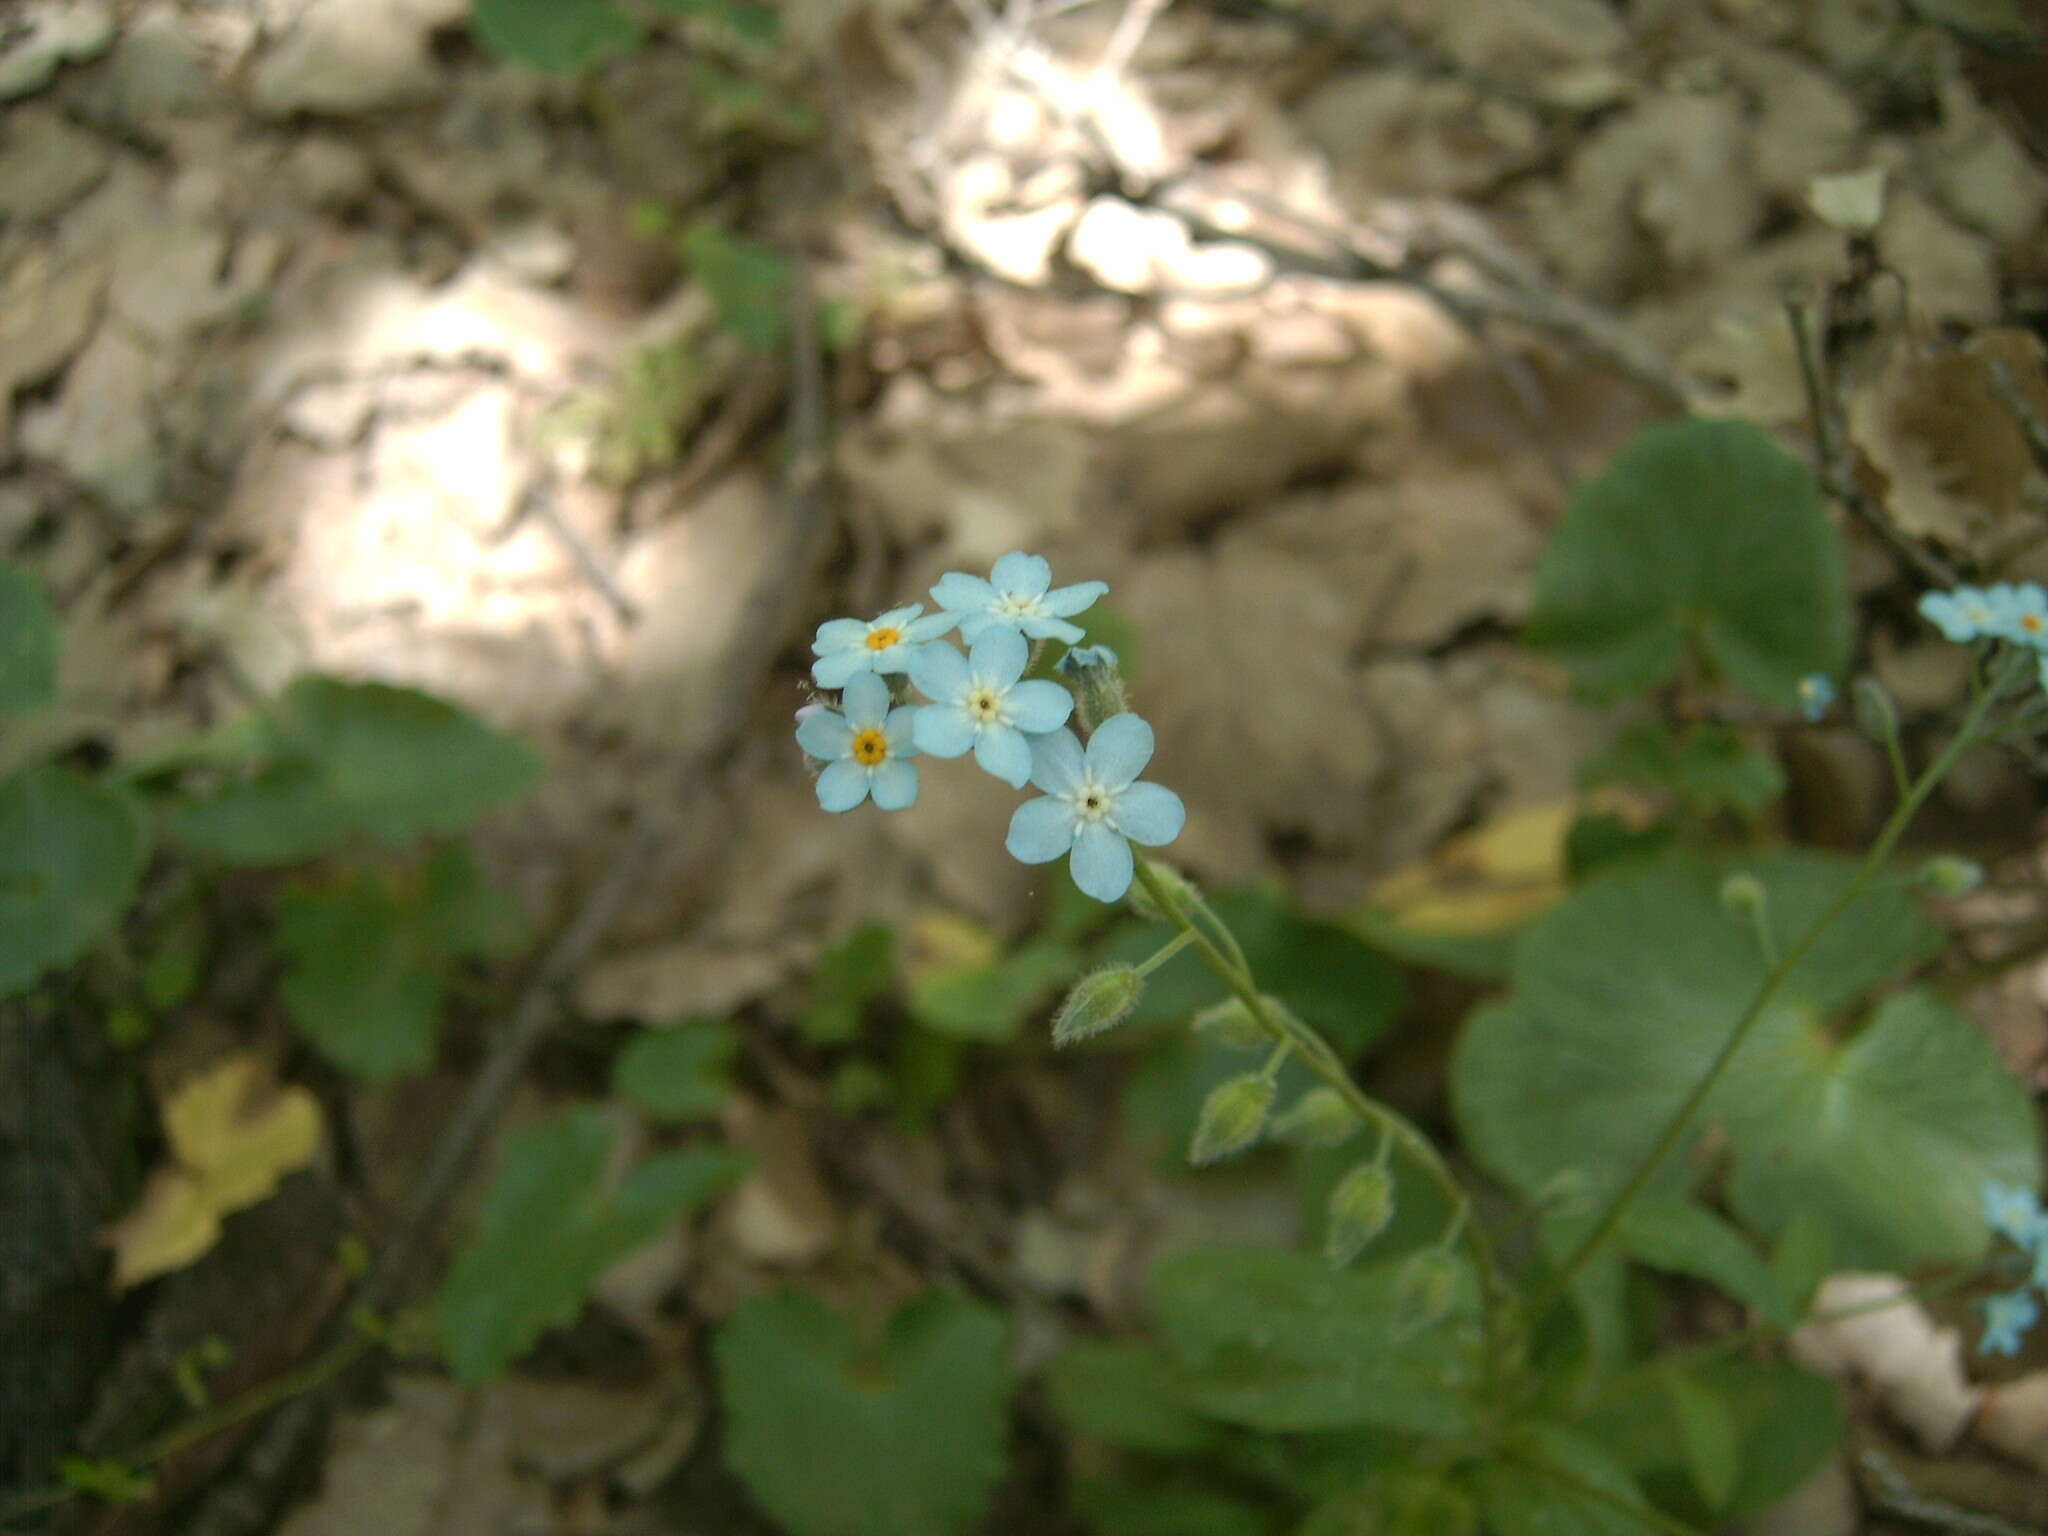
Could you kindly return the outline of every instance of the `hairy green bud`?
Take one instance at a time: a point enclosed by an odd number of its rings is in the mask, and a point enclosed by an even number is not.
[[[1852,685],[1852,705],[1854,717],[1860,729],[1867,735],[1881,743],[1894,743],[1899,739],[1900,723],[1897,707],[1887,689],[1871,674],[1858,675]]]
[[[1724,909],[1734,915],[1745,916],[1761,912],[1766,904],[1767,895],[1764,887],[1754,874],[1739,872],[1728,876],[1722,883],[1719,893],[1719,900]]]
[[[1198,1166],[1215,1162],[1244,1150],[1259,1138],[1274,1098],[1274,1084],[1255,1072],[1227,1080],[1211,1091],[1203,1105],[1189,1151],[1190,1162]]]
[[[1066,680],[1076,700],[1076,715],[1083,730],[1090,733],[1104,721],[1129,710],[1127,693],[1116,652],[1103,644],[1071,647],[1055,665],[1055,670]]]
[[[1152,861],[1149,867],[1170,896],[1184,913],[1199,900],[1199,890],[1184,874],[1163,863]],[[1132,910],[1140,917],[1150,921],[1171,921],[1171,917],[1154,899],[1142,879],[1131,884],[1127,899]]]
[[[1326,1207],[1325,1254],[1333,1265],[1341,1267],[1348,1265],[1384,1230],[1395,1210],[1395,1184],[1390,1169],[1378,1159],[1359,1163],[1345,1174],[1333,1189]]]
[[[1191,1020],[1193,1029],[1226,1048],[1237,1050],[1255,1050],[1270,1043],[1267,1032],[1243,1001],[1234,996],[1198,1011]]]
[[[1985,877],[1982,867],[1973,861],[1953,855],[1937,855],[1924,862],[1919,871],[1919,879],[1937,894],[1950,897],[1966,895],[1982,886]]]
[[[1360,1123],[1358,1115],[1340,1093],[1328,1086],[1318,1086],[1308,1090],[1273,1120],[1272,1135],[1277,1139],[1303,1147],[1332,1147],[1340,1144],[1356,1132]]]
[[[1063,1047],[1106,1031],[1124,1022],[1132,1014],[1144,991],[1144,981],[1135,967],[1128,964],[1112,964],[1083,977],[1069,992],[1053,1018],[1054,1045]]]
[[[1392,1330],[1396,1337],[1410,1337],[1438,1324],[1449,1314],[1454,1300],[1458,1275],[1458,1263],[1449,1250],[1439,1244],[1412,1254],[1397,1273],[1392,1301]]]

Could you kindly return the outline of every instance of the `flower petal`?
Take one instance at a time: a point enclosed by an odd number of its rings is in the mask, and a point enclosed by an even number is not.
[[[846,687],[855,675],[871,674],[873,653],[863,648],[852,648],[821,657],[812,664],[812,679],[819,688],[838,689]]]
[[[1023,634],[1032,638],[1057,640],[1070,646],[1077,644],[1085,638],[1085,631],[1080,627],[1059,619],[1043,616],[1026,616],[1016,621]]]
[[[1015,788],[1022,788],[1029,780],[1033,757],[1025,737],[1012,726],[992,723],[983,727],[975,743],[976,762],[987,772]]]
[[[1039,679],[1020,681],[1009,691],[1005,703],[1010,722],[1021,731],[1040,734],[1058,729],[1066,723],[1074,708],[1074,697],[1057,683]]]
[[[1090,581],[1070,585],[1047,592],[1041,600],[1040,607],[1043,612],[1054,617],[1068,617],[1089,607],[1109,590],[1107,582]]]
[[[914,659],[925,647],[900,642],[869,653],[873,658],[873,671],[879,674],[902,674],[907,673]]]
[[[993,627],[984,631],[972,646],[967,664],[976,684],[1004,690],[1018,683],[1029,660],[1029,648],[1023,637],[1013,629]]]
[[[1155,742],[1152,728],[1136,714],[1123,713],[1103,722],[1090,738],[1086,754],[1087,767],[1090,774],[1111,788],[1121,788],[1136,779],[1153,755]]]
[[[1061,730],[1032,738],[1033,763],[1031,781],[1049,794],[1062,795],[1071,792],[1080,782],[1085,764],[1083,752],[1078,740],[1070,730]]]
[[[917,688],[936,702],[952,703],[962,698],[970,686],[970,673],[968,661],[951,645],[934,644],[919,648],[912,657],[909,670],[910,679]]]
[[[806,717],[798,726],[796,733],[797,743],[811,756],[829,762],[845,757],[851,748],[852,732],[843,717],[836,712],[821,710]]]
[[[915,726],[915,741],[921,751],[940,758],[956,758],[967,752],[974,743],[976,735],[976,724],[962,707],[951,704],[930,705],[919,710]]]
[[[870,628],[903,628],[923,612],[923,605],[918,602],[889,610],[876,618]]]
[[[845,719],[855,730],[884,726],[891,701],[889,686],[871,672],[860,672],[846,682],[842,701]]]
[[[905,758],[917,755],[920,750],[916,743],[915,730],[917,718],[923,711],[921,706],[904,705],[890,709],[884,728],[890,754],[894,758]]]
[[[1075,836],[1070,869],[1076,884],[1084,893],[1104,902],[1117,902],[1126,894],[1133,878],[1134,860],[1128,843],[1101,823],[1091,822],[1081,827]]]
[[[1045,593],[1050,584],[1052,568],[1044,558],[1020,552],[1010,552],[996,561],[991,574],[992,585],[1001,592],[1035,598]]]
[[[823,771],[816,783],[817,798],[824,811],[839,813],[852,810],[869,796],[870,776],[866,768],[847,757],[832,764]]]
[[[919,788],[918,770],[913,764],[892,758],[870,770],[872,793],[875,804],[883,810],[892,811],[906,809],[915,803]]]
[[[856,646],[864,640],[868,627],[863,621],[850,618],[842,618],[827,621],[818,627],[812,648],[816,654],[822,655]]]
[[[957,613],[941,612],[915,619],[903,627],[906,640],[914,644],[921,644],[935,640],[954,627],[960,621]]]
[[[959,613],[977,612],[990,606],[997,600],[994,588],[983,578],[960,572],[947,572],[930,590],[930,596],[941,609]]]
[[[1005,844],[1010,855],[1025,864],[1049,863],[1067,853],[1073,844],[1075,821],[1071,808],[1064,802],[1050,797],[1041,797],[1024,802],[1013,814]]]
[[[1184,827],[1186,818],[1185,804],[1176,793],[1156,783],[1137,782],[1129,785],[1116,795],[1112,814],[1116,829],[1130,840],[1146,846],[1160,846],[1172,842]]]
[[[987,612],[971,612],[962,614],[960,618],[960,635],[963,640],[971,643],[992,628],[999,627],[1016,628],[1016,621],[1012,618]]]

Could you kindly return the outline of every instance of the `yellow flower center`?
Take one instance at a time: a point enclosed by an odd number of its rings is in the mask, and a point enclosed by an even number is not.
[[[851,752],[853,759],[863,765],[872,767],[885,761],[888,756],[888,743],[883,731],[871,728],[857,732],[852,743]]]
[[[887,626],[871,630],[867,635],[865,641],[867,648],[878,651],[897,645],[902,639],[901,630]]]
[[[2020,616],[2018,621],[2021,628],[2030,634],[2038,635],[2044,631],[2044,623],[2048,623],[2040,614],[2030,612]]]

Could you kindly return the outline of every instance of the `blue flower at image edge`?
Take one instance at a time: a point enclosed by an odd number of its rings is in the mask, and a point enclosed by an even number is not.
[[[1008,628],[1032,639],[1056,639],[1071,645],[1083,640],[1083,629],[1064,621],[1089,607],[1108,590],[1106,582],[1090,581],[1051,590],[1051,565],[1042,557],[1012,551],[996,561],[988,580],[961,572],[947,572],[929,591],[935,603],[958,618],[962,638],[971,642],[992,627]]]
[[[2048,648],[2048,596],[2039,585],[2001,583],[1988,590],[1985,597],[1995,616],[1990,630],[1999,637],[2037,650]]]
[[[1980,1353],[2012,1356],[2018,1353],[2024,1335],[2038,1319],[2040,1307],[2032,1292],[2023,1288],[1989,1298],[1984,1304],[1985,1326],[1979,1347]]]
[[[1136,780],[1152,756],[1155,741],[1150,725],[1129,712],[1103,722],[1084,749],[1071,731],[1061,730],[1034,740],[1031,780],[1045,794],[1016,808],[1005,843],[1011,855],[1026,864],[1048,863],[1071,852],[1070,869],[1077,887],[1093,898],[1111,903],[1125,896],[1135,872],[1130,842],[1154,847],[1171,842],[1185,826],[1185,808],[1178,795],[1160,785]]]
[[[1798,698],[1801,715],[1810,723],[1816,723],[1825,717],[1837,697],[1836,689],[1831,679],[1822,673],[1812,673],[1800,679],[1798,686]]]
[[[847,683],[843,696],[844,714],[823,708],[803,717],[795,736],[806,753],[827,763],[815,786],[821,808],[833,813],[850,811],[870,797],[883,810],[903,810],[915,803],[920,785],[916,767],[904,760],[917,754],[914,736],[916,707],[892,707],[889,686],[872,673],[858,673]]]
[[[1981,1211],[1986,1222],[1993,1230],[2021,1247],[2031,1248],[2048,1238],[2048,1214],[2044,1212],[2037,1195],[2033,1190],[1986,1179],[1981,1192]]]
[[[846,618],[831,620],[819,626],[812,647],[818,659],[812,665],[812,677],[817,686],[828,689],[841,689],[857,674],[907,673],[911,660],[925,644],[945,634],[958,621],[953,614],[940,613],[922,617],[923,604],[913,604],[888,611],[872,621]]]
[[[1032,753],[1026,733],[1041,734],[1061,728],[1071,714],[1075,701],[1065,688],[1046,680],[1020,681],[1030,656],[1025,638],[1011,629],[990,629],[975,641],[967,658],[948,645],[927,645],[911,660],[910,680],[934,702],[918,711],[914,734],[919,750],[936,757],[955,758],[972,749],[981,768],[1018,789],[1031,777]]]

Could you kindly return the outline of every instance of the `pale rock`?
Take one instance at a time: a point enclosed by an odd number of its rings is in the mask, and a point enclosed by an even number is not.
[[[2035,1372],[2017,1380],[1987,1387],[1976,1426],[1977,1434],[1987,1445],[2048,1475],[2048,1372]]]
[[[947,170],[941,192],[943,222],[950,241],[1001,278],[1028,286],[1043,286],[1050,278],[1054,254],[1082,212],[1081,198],[1074,193],[1033,197],[1022,212],[1008,211],[1023,201],[1015,173],[1006,158],[990,153],[966,155]]]
[[[125,121],[151,124],[164,117],[188,113],[214,104],[221,94],[205,45],[185,14],[174,6],[141,10],[128,24],[116,42],[102,74],[93,83],[92,97],[105,111]]]
[[[63,261],[46,245],[33,248],[0,277],[0,447],[4,444],[11,395],[19,388],[41,382],[62,367],[83,344],[98,311],[106,276],[104,263]]]
[[[924,430],[893,432],[855,426],[842,435],[837,457],[848,483],[882,510],[893,533],[909,540],[945,536],[944,558],[952,562],[989,564],[1007,550],[1036,547],[1078,523],[1091,480],[1091,449],[1083,432],[1066,423],[1023,419],[1002,423],[981,423],[959,433]]]
[[[1806,202],[1811,212],[1830,227],[1850,233],[1865,234],[1875,230],[1882,218],[1888,171],[1882,164],[1855,171],[1814,177],[1807,187]]]
[[[1859,1495],[1845,1457],[1836,1454],[1823,1463],[1798,1489],[1776,1504],[1750,1518],[1742,1527],[1742,1536],[1855,1536],[1864,1529]]]
[[[139,512],[153,504],[161,487],[161,466],[151,422],[150,403],[157,389],[150,355],[121,327],[104,324],[66,375],[61,394],[55,402],[24,415],[21,428],[22,445],[32,456],[54,463],[78,483],[122,512]]]
[[[2015,246],[2037,230],[2048,207],[2048,173],[2030,157],[1999,118],[1979,105],[1960,79],[1944,88],[1944,127],[1926,143],[1921,162],[1939,200],[1962,222],[2006,246]]]
[[[698,1015],[724,1015],[753,1001],[778,984],[791,969],[791,961],[771,950],[735,950],[697,942],[664,944],[602,960],[588,969],[575,988],[578,1010],[590,1019],[634,1019],[654,1025]]]
[[[375,170],[367,156],[347,140],[331,135],[309,134],[299,139],[288,153],[279,173],[293,191],[309,205],[324,210],[345,209],[363,200],[374,186]]]
[[[663,1394],[658,1385],[626,1391],[571,1380],[531,1378],[513,1374],[490,1386],[480,1410],[506,1438],[511,1464],[550,1482],[593,1475],[622,1460],[656,1436],[664,1416]]]
[[[1904,275],[1917,320],[1930,324],[1939,321],[1983,321],[1999,313],[2000,280],[1996,255],[1990,242],[1955,225],[1921,195],[1903,187],[1889,200],[1876,238],[1884,260]]]
[[[814,1161],[803,1114],[787,1109],[768,1109],[737,1095],[727,1105],[726,1128],[730,1145],[755,1157],[756,1167],[718,1208],[724,1234],[745,1258],[761,1264],[797,1266],[821,1257],[834,1243],[840,1223],[839,1211]]]
[[[114,156],[101,139],[72,126],[52,111],[34,107],[13,110],[0,124],[0,216],[12,221],[34,222],[54,214],[92,187],[105,173]]]
[[[105,51],[114,34],[115,24],[111,7],[100,0],[30,0],[24,13],[10,19],[10,25],[25,24],[26,29],[0,53],[0,103],[31,94],[48,84],[62,64],[90,60]]]
[[[304,111],[343,115],[365,113],[423,98],[434,90],[437,76],[427,49],[432,28],[458,19],[468,7],[459,0],[316,0],[257,65],[251,82],[250,103],[261,116],[284,117]]]
[[[257,230],[231,246],[228,233],[220,224],[177,219],[134,231],[118,246],[109,297],[113,310],[139,334],[162,348],[179,342],[196,329],[226,319],[268,285],[284,252],[277,236]]]
[[[1814,1314],[1839,1313],[1889,1300],[1896,1303],[1828,1321],[1809,1322],[1795,1331],[1789,1340],[1792,1356],[1810,1368],[1835,1377],[1859,1379],[1930,1455],[1946,1454],[1962,1438],[1981,1402],[1982,1392],[1970,1384],[1962,1366],[1963,1339],[1955,1329],[1941,1326],[1909,1292],[1908,1283],[1897,1275],[1835,1274],[1822,1284],[1813,1303]]]

